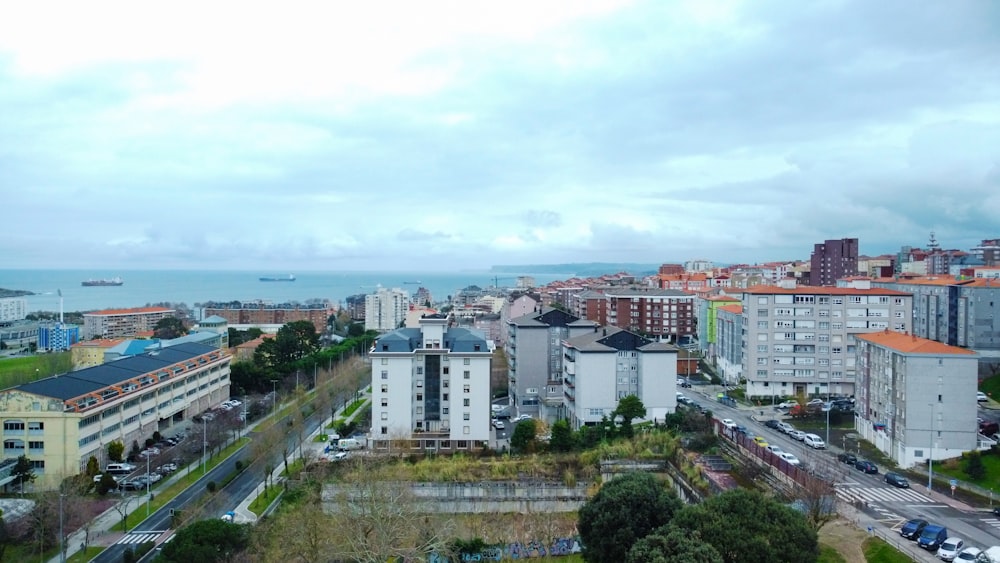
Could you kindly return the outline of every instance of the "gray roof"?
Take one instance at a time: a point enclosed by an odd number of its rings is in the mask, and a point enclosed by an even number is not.
[[[508,322],[519,327],[527,328],[534,327],[545,328],[553,326],[569,326],[581,323],[585,326],[591,323],[591,321],[582,320],[578,317],[570,313],[555,308],[547,307],[540,312],[536,311],[520,317],[511,320]]]
[[[640,289],[634,288],[610,288],[604,293],[610,297],[694,297],[691,293],[685,292],[680,290],[672,289],[642,288]]]
[[[135,356],[57,376],[47,378],[15,387],[17,390],[32,394],[66,400],[100,390],[138,376],[217,350],[213,347],[195,343],[183,343],[175,346],[140,355]]]
[[[679,349],[668,343],[655,341],[617,327],[609,326],[565,340],[566,344],[583,352],[612,352],[637,350],[647,353],[677,353]]]
[[[376,340],[373,353],[385,352],[390,353],[410,353],[422,347],[423,340],[422,331],[418,328],[401,328],[381,336]],[[457,353],[482,352],[490,352],[487,341],[480,332],[464,328],[450,328],[444,333],[442,348]],[[475,350],[478,344],[480,350]]]

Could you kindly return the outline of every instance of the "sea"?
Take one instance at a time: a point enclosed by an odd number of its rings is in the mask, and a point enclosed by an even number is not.
[[[494,273],[489,271],[431,272],[407,271],[377,271],[333,272],[317,271],[293,272],[185,270],[140,270],[110,271],[76,270],[0,270],[0,288],[33,292],[26,297],[29,312],[46,311],[86,312],[106,309],[140,307],[156,303],[184,303],[197,314],[200,307],[206,302],[263,301],[275,304],[302,303],[314,299],[326,300],[341,307],[350,295],[373,293],[380,287],[404,289],[413,295],[421,286],[429,290],[434,303],[443,302],[466,287],[516,287],[518,276],[532,276],[538,286],[574,277],[570,274]],[[120,286],[83,287],[80,282],[91,279],[108,279],[119,277],[125,282]],[[294,273],[295,282],[261,282],[260,277],[285,277]]]

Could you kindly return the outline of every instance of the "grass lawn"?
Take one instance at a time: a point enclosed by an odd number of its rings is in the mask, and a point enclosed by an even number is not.
[[[72,363],[69,352],[44,354],[0,359],[0,388],[5,388],[30,382],[59,373],[64,373],[72,369]]]
[[[281,486],[269,486],[267,491],[258,496],[249,506],[250,510],[259,517],[270,504],[281,494],[283,490]]]
[[[88,546],[85,551],[79,551],[66,559],[67,563],[87,563],[104,550],[103,547]]]
[[[979,390],[987,394],[993,401],[1000,401],[1000,375],[996,375],[985,379],[979,384]]]
[[[935,476],[944,475],[960,480],[977,484],[985,488],[989,488],[995,484],[1000,474],[1000,457],[989,452],[981,452],[980,456],[985,471],[985,475],[982,479],[974,480],[962,470],[964,463],[959,460],[950,460],[943,462],[935,462],[933,469],[934,469]]]
[[[911,563],[912,559],[908,556],[902,553],[884,541],[878,538],[870,538],[864,541],[863,548],[867,563]]]
[[[820,554],[817,563],[845,563],[846,561],[844,557],[834,548],[824,544],[820,544]]]

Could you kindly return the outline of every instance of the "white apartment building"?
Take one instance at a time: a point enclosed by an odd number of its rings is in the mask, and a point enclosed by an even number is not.
[[[449,328],[448,318],[443,315],[429,315],[421,319],[419,328],[401,328],[380,336],[375,342],[369,355],[372,372],[371,378],[372,414],[370,445],[374,450],[391,451],[399,448],[440,451],[471,450],[485,446],[491,438],[490,380],[492,355],[490,344],[482,335],[464,328]]]
[[[27,314],[27,300],[23,298],[12,297],[10,298],[0,298],[0,322],[8,322],[22,320],[26,318]]]
[[[574,429],[599,423],[617,408],[619,400],[630,395],[636,395],[646,408],[646,420],[662,420],[676,410],[677,348],[667,343],[655,341],[615,327],[595,327],[589,332],[563,341],[563,390],[567,417]]]
[[[807,286],[789,287],[757,286],[746,290],[742,296],[743,311],[742,316],[743,327],[742,374],[746,379],[746,393],[748,397],[766,398],[803,395],[808,396],[855,395],[857,372],[855,363],[856,335],[887,330],[906,332],[912,329],[912,296],[908,293],[887,289],[865,289]]]
[[[134,338],[141,333],[153,331],[157,323],[164,318],[175,316],[176,311],[172,309],[163,307],[144,307],[140,308],[118,309],[106,310],[83,314],[84,320],[82,339],[87,340],[98,338]]]
[[[365,296],[365,329],[386,332],[397,329],[406,319],[406,314],[409,308],[410,302],[408,291],[398,288],[387,288],[379,287],[376,292]]]
[[[993,441],[977,436],[977,354],[969,350],[906,334],[883,331],[857,335],[857,353],[858,387],[855,422],[857,432],[902,467],[909,467],[930,459],[939,460],[957,457],[970,450],[991,448]]]

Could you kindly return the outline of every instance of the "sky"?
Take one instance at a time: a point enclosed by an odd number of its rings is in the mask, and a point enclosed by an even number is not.
[[[932,230],[942,247],[968,249],[983,239],[1000,237],[1000,1],[674,1],[578,0],[298,2],[96,2],[6,2],[0,11],[0,268],[60,268],[336,270],[458,270],[509,264],[597,262],[665,263],[700,258],[723,263],[807,259],[815,242],[857,236],[863,255],[897,251],[902,245],[925,246]]]

